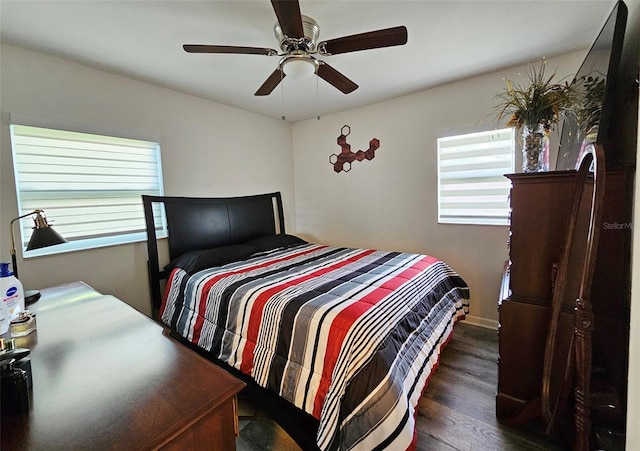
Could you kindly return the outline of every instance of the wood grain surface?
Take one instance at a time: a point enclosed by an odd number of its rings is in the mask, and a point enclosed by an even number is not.
[[[174,448],[199,440],[200,444],[217,443],[225,449],[233,449],[235,445],[235,427],[234,410],[235,394],[243,388],[244,384],[211,363],[162,334],[162,327],[115,297],[101,295],[82,283],[74,283],[42,291],[42,298],[30,307],[37,315],[37,331],[19,345],[32,348],[33,386],[30,415],[2,417],[2,450],[23,449],[154,449],[163,447]]]

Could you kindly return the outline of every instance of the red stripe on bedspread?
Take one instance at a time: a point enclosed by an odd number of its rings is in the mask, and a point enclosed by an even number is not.
[[[162,318],[162,316],[166,307],[168,296],[170,291],[172,291],[167,287],[171,287],[175,272],[179,269],[175,268],[171,271],[171,272],[168,278],[164,292],[163,292],[161,305],[159,311],[159,317]]]
[[[262,315],[265,307],[268,302],[273,296],[287,288],[321,276],[335,270],[343,267],[373,253],[373,250],[366,250],[345,260],[330,266],[325,267],[301,277],[290,279],[263,292],[258,296],[253,304],[247,328],[247,343],[244,347],[240,369],[245,374],[251,375],[253,366],[253,358],[262,320]]]
[[[438,259],[427,255],[415,262],[409,267],[385,282],[380,286],[343,310],[333,319],[326,346],[322,377],[320,381],[314,402],[313,416],[319,419],[322,411],[322,407],[332,379],[332,375],[346,335],[357,319],[379,302],[383,298],[419,273],[438,261]]]
[[[217,282],[226,277],[236,274],[245,273],[259,269],[275,264],[302,256],[318,250],[318,248],[308,249],[308,250],[288,255],[288,256],[277,259],[267,261],[257,265],[255,265],[238,270],[221,273],[207,280],[203,288],[199,303],[198,313],[194,327],[192,342],[197,344],[200,338],[202,328],[204,323],[207,300],[211,289]]]

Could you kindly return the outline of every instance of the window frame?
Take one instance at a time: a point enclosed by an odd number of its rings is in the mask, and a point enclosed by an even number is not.
[[[502,176],[508,173],[513,173],[515,169],[516,134],[512,127],[444,136],[437,138],[436,146],[437,162],[437,220],[439,224],[488,225],[509,226],[510,220],[510,208],[509,201],[510,181]],[[501,210],[505,213],[491,213],[490,208],[483,216],[478,210],[465,207],[458,208],[459,213],[444,214],[448,209],[443,207],[446,197],[443,193],[443,186],[448,184],[442,180],[460,180],[458,189],[462,192],[476,191],[477,186],[482,186],[486,194],[482,195],[464,193],[458,196],[452,196],[453,201],[448,204],[477,202],[481,202],[487,205],[505,202],[503,206],[491,210]],[[443,160],[449,162],[451,167],[455,167],[457,159],[464,162],[463,157],[467,159],[466,170],[456,171],[462,174],[458,178],[443,176],[443,173],[456,174],[455,170],[443,171]],[[458,152],[463,158],[447,157],[443,159],[443,143],[457,142],[462,142],[457,149],[450,152]],[[476,156],[468,155],[471,150],[463,150],[464,145],[470,147],[476,144],[485,154]],[[470,142],[477,139],[495,136],[495,144],[489,138],[477,143]],[[468,167],[472,164],[485,165],[484,170]],[[488,152],[492,146],[502,150],[493,154]],[[505,153],[503,143],[509,142],[509,149]],[[476,179],[475,183],[464,182],[465,179]],[[466,209],[470,210],[468,214],[462,213]],[[494,199],[504,196],[504,200]],[[453,144],[449,149],[456,149]],[[499,190],[503,193],[496,194]],[[471,214],[472,210],[477,213]]]
[[[98,189],[93,192],[98,195],[86,197],[94,200],[99,198],[107,192],[118,193],[129,191],[136,194],[121,197],[130,201],[137,196],[139,200],[140,216],[136,215],[135,219],[141,223],[129,232],[115,233],[104,236],[92,236],[88,238],[75,238],[65,235],[61,222],[56,220],[55,214],[49,213],[51,206],[45,204],[35,207],[44,210],[52,226],[70,242],[34,250],[25,250],[30,234],[25,233],[32,227],[29,215],[18,222],[20,226],[13,224],[11,232],[16,239],[16,249],[20,248],[23,259],[27,258],[100,248],[146,241],[146,235],[141,194],[149,194],[149,190],[139,191],[137,194],[135,189],[120,189],[112,190]],[[11,118],[9,126],[15,193],[19,216],[26,214],[33,210],[32,206],[25,207],[28,195],[20,178],[22,174],[18,157],[22,153],[16,150],[16,139],[14,135],[17,127],[29,127],[61,133],[68,132],[70,136],[91,135],[104,140],[114,142],[143,142],[153,149],[153,158],[155,162],[153,177],[157,180],[157,186],[151,193],[160,196],[164,195],[164,183],[163,178],[161,145],[160,140],[152,139],[136,134],[132,137],[124,133],[100,130],[90,127],[66,126],[45,121]],[[163,226],[158,231],[158,238],[166,237],[166,219],[163,211],[159,210],[160,218],[158,222]],[[78,194],[87,190],[68,190],[73,194],[70,199],[79,199]],[[52,191],[45,189],[39,190],[30,190],[34,193],[46,193]],[[67,189],[60,189],[59,192],[63,192]],[[121,163],[128,160],[122,158]]]

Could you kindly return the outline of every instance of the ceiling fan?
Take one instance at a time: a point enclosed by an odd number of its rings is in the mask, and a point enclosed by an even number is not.
[[[323,41],[318,43],[319,29],[317,22],[311,18],[301,14],[298,0],[270,0],[278,20],[273,29],[279,41],[281,52],[268,48],[219,45],[205,45],[187,44],[182,47],[187,53],[252,54],[281,57],[276,69],[255,93],[256,96],[265,96],[270,94],[287,75],[300,77],[314,73],[347,95],[359,86],[325,62],[312,56],[316,54],[327,56],[352,52],[407,44],[407,28],[403,26],[377,30]]]

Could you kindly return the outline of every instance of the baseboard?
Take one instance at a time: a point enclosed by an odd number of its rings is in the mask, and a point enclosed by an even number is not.
[[[498,329],[498,321],[485,318],[466,314],[465,322],[469,324],[489,329],[496,330]]]

